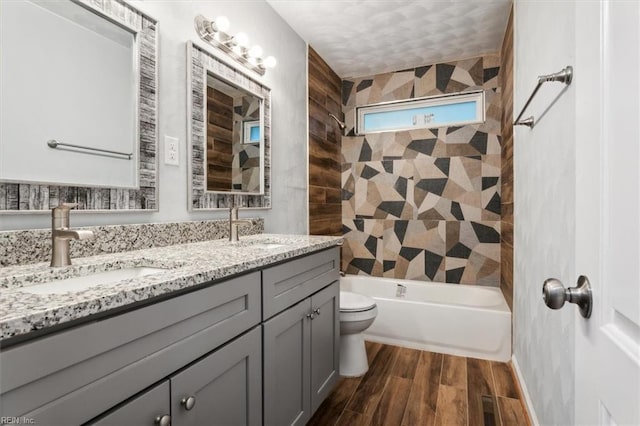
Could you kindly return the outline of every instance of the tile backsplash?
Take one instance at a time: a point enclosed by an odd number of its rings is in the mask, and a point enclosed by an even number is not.
[[[501,183],[501,95],[498,80],[500,55],[487,55],[479,57],[343,81],[342,100],[348,135],[342,138],[342,208],[344,243],[342,269],[348,273],[444,282],[498,286],[500,279]],[[482,124],[357,135],[352,131],[356,106],[449,93],[484,90],[486,121]]]
[[[206,221],[177,222],[125,225],[117,225],[73,228],[92,230],[96,236],[93,240],[71,241],[71,257],[82,257],[108,253],[124,252],[141,249],[228,238],[229,234],[229,227],[228,220],[210,220]],[[49,262],[51,254],[51,229],[37,229],[0,232],[0,267],[43,262]],[[240,235],[250,235],[264,233],[264,219],[253,219],[253,226],[239,226]]]

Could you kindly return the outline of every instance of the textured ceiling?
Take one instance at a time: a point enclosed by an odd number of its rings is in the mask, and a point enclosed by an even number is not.
[[[499,51],[506,26],[511,0],[293,0],[266,0],[300,36],[308,42],[341,78],[364,76],[440,62],[477,56],[481,54]]]

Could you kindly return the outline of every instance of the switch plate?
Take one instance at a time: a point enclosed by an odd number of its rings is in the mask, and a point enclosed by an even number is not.
[[[179,166],[179,153],[178,149],[179,145],[179,139],[174,137],[166,136],[165,134],[164,143],[164,163],[168,165],[172,165]]]

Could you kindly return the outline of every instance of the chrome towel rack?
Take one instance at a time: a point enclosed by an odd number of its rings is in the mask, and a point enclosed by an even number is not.
[[[521,119],[526,110],[540,88],[545,82],[560,82],[566,84],[567,86],[571,84],[573,75],[573,66],[567,66],[561,71],[551,74],[539,76],[537,84],[535,88],[525,104],[522,110],[513,123],[515,125],[524,125],[532,128],[535,123],[534,117],[530,116],[524,119]]]
[[[116,151],[97,148],[89,147],[78,145],[65,143],[61,143],[53,139],[46,142],[50,148],[55,149],[59,147],[69,147],[93,152],[85,152],[88,154],[101,155],[108,154],[111,156],[115,156],[118,158],[122,157],[121,159],[131,160],[133,153],[127,153]],[[98,151],[98,154],[93,153]]]

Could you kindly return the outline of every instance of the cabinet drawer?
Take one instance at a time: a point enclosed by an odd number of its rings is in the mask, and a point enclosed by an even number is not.
[[[173,372],[259,323],[260,319],[260,272],[245,275],[215,284],[208,287],[126,313],[81,326],[0,352],[2,394],[0,400],[0,411],[7,416],[19,416],[27,413],[40,424],[78,424],[90,419]]]
[[[86,426],[110,426],[133,425],[153,425],[158,419],[157,424],[162,417],[168,417],[170,413],[169,400],[170,402],[170,388],[169,381],[165,381],[151,389],[115,409],[97,420],[89,422]]]
[[[333,248],[303,257],[275,266],[262,270],[263,310],[263,319],[267,319],[300,301],[323,288],[339,278],[339,248]]]

